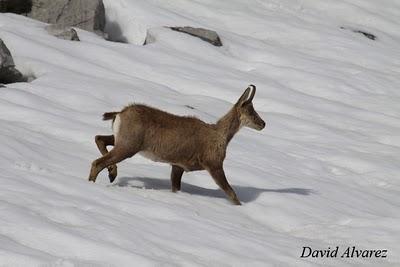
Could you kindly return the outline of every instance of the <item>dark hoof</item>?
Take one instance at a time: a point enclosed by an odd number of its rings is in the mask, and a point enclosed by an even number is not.
[[[233,200],[233,204],[236,205],[242,205],[240,201],[238,200]]]
[[[117,176],[117,169],[116,165],[113,166],[108,168],[109,175],[108,175],[110,182],[110,183],[114,183],[113,182]]]
[[[116,176],[114,176],[110,174],[109,173],[109,177],[110,183],[114,183],[113,182],[116,178]]]

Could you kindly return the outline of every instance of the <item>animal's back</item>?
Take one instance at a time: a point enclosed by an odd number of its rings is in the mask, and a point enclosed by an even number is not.
[[[124,108],[120,113],[130,113],[131,119],[135,120],[147,125],[149,127],[155,127],[161,130],[178,130],[176,129],[184,130],[185,132],[196,129],[198,130],[205,129],[209,129],[213,127],[212,125],[206,123],[195,117],[191,116],[181,116],[169,113],[152,107],[140,104],[134,104]]]

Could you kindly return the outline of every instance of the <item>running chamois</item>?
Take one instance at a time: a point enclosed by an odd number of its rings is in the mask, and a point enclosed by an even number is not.
[[[154,161],[169,163],[172,167],[171,175],[172,191],[175,192],[181,190],[181,179],[184,171],[207,170],[217,184],[226,194],[233,203],[237,205],[241,204],[234,191],[227,181],[223,168],[223,162],[225,158],[228,144],[241,127],[246,126],[260,131],[265,127],[265,123],[254,109],[252,103],[256,90],[255,85],[250,85],[226,115],[225,115],[214,124],[208,124],[199,119],[194,117],[174,115],[148,106],[136,104],[130,105],[117,112],[103,113],[103,120],[112,120],[113,135],[98,135],[94,138],[98,148],[103,156],[93,161],[90,172],[89,181],[95,182],[97,176],[104,168],[108,168],[110,183],[114,181],[117,175],[117,163],[138,153]],[[109,152],[106,147],[110,145],[114,146]]]

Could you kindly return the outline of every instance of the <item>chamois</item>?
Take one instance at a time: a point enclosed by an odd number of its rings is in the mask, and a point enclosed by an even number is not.
[[[223,168],[223,163],[229,142],[243,125],[260,131],[265,127],[265,123],[253,108],[252,101],[257,88],[250,84],[231,110],[214,124],[208,124],[197,118],[188,116],[177,116],[145,105],[133,104],[124,108],[119,112],[103,113],[103,120],[112,120],[113,135],[103,136],[97,135],[94,140],[103,156],[93,161],[90,172],[89,181],[95,182],[97,176],[104,168],[108,168],[110,183],[114,181],[117,175],[117,163],[138,153],[154,161],[169,163],[172,167],[171,176],[172,192],[180,191],[181,185],[181,179],[184,171],[207,170],[217,184],[227,195],[232,202],[237,205],[242,205],[227,180]],[[108,144],[114,146],[111,150],[107,151]]]

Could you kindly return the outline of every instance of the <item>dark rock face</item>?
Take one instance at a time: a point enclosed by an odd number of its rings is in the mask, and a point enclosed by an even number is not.
[[[0,0],[0,12],[3,13],[10,13],[23,14],[27,14],[31,11],[32,5],[32,0]]]
[[[344,27],[342,27],[344,26],[340,27],[340,29],[349,30],[353,31],[352,32],[361,34],[367,38],[371,40],[375,40],[378,38],[375,35],[361,30],[355,29]]]
[[[32,0],[32,9],[28,16],[35,19],[48,23],[55,24],[60,28],[73,27],[77,27],[86,30],[102,34],[105,26],[105,10],[102,0]]]
[[[363,35],[369,39],[374,40],[376,40],[376,36],[370,33],[364,32],[365,31],[356,30],[353,32],[358,33],[359,33]]]
[[[25,82],[26,80],[20,72],[16,69],[15,70],[15,65],[13,59],[9,50],[1,39],[0,40],[0,83],[5,83],[3,84],[18,82]]]
[[[214,31],[201,28],[195,28],[187,26],[183,27],[170,27],[172,30],[185,33],[199,38],[215,46],[222,46],[222,43],[217,33]]]

